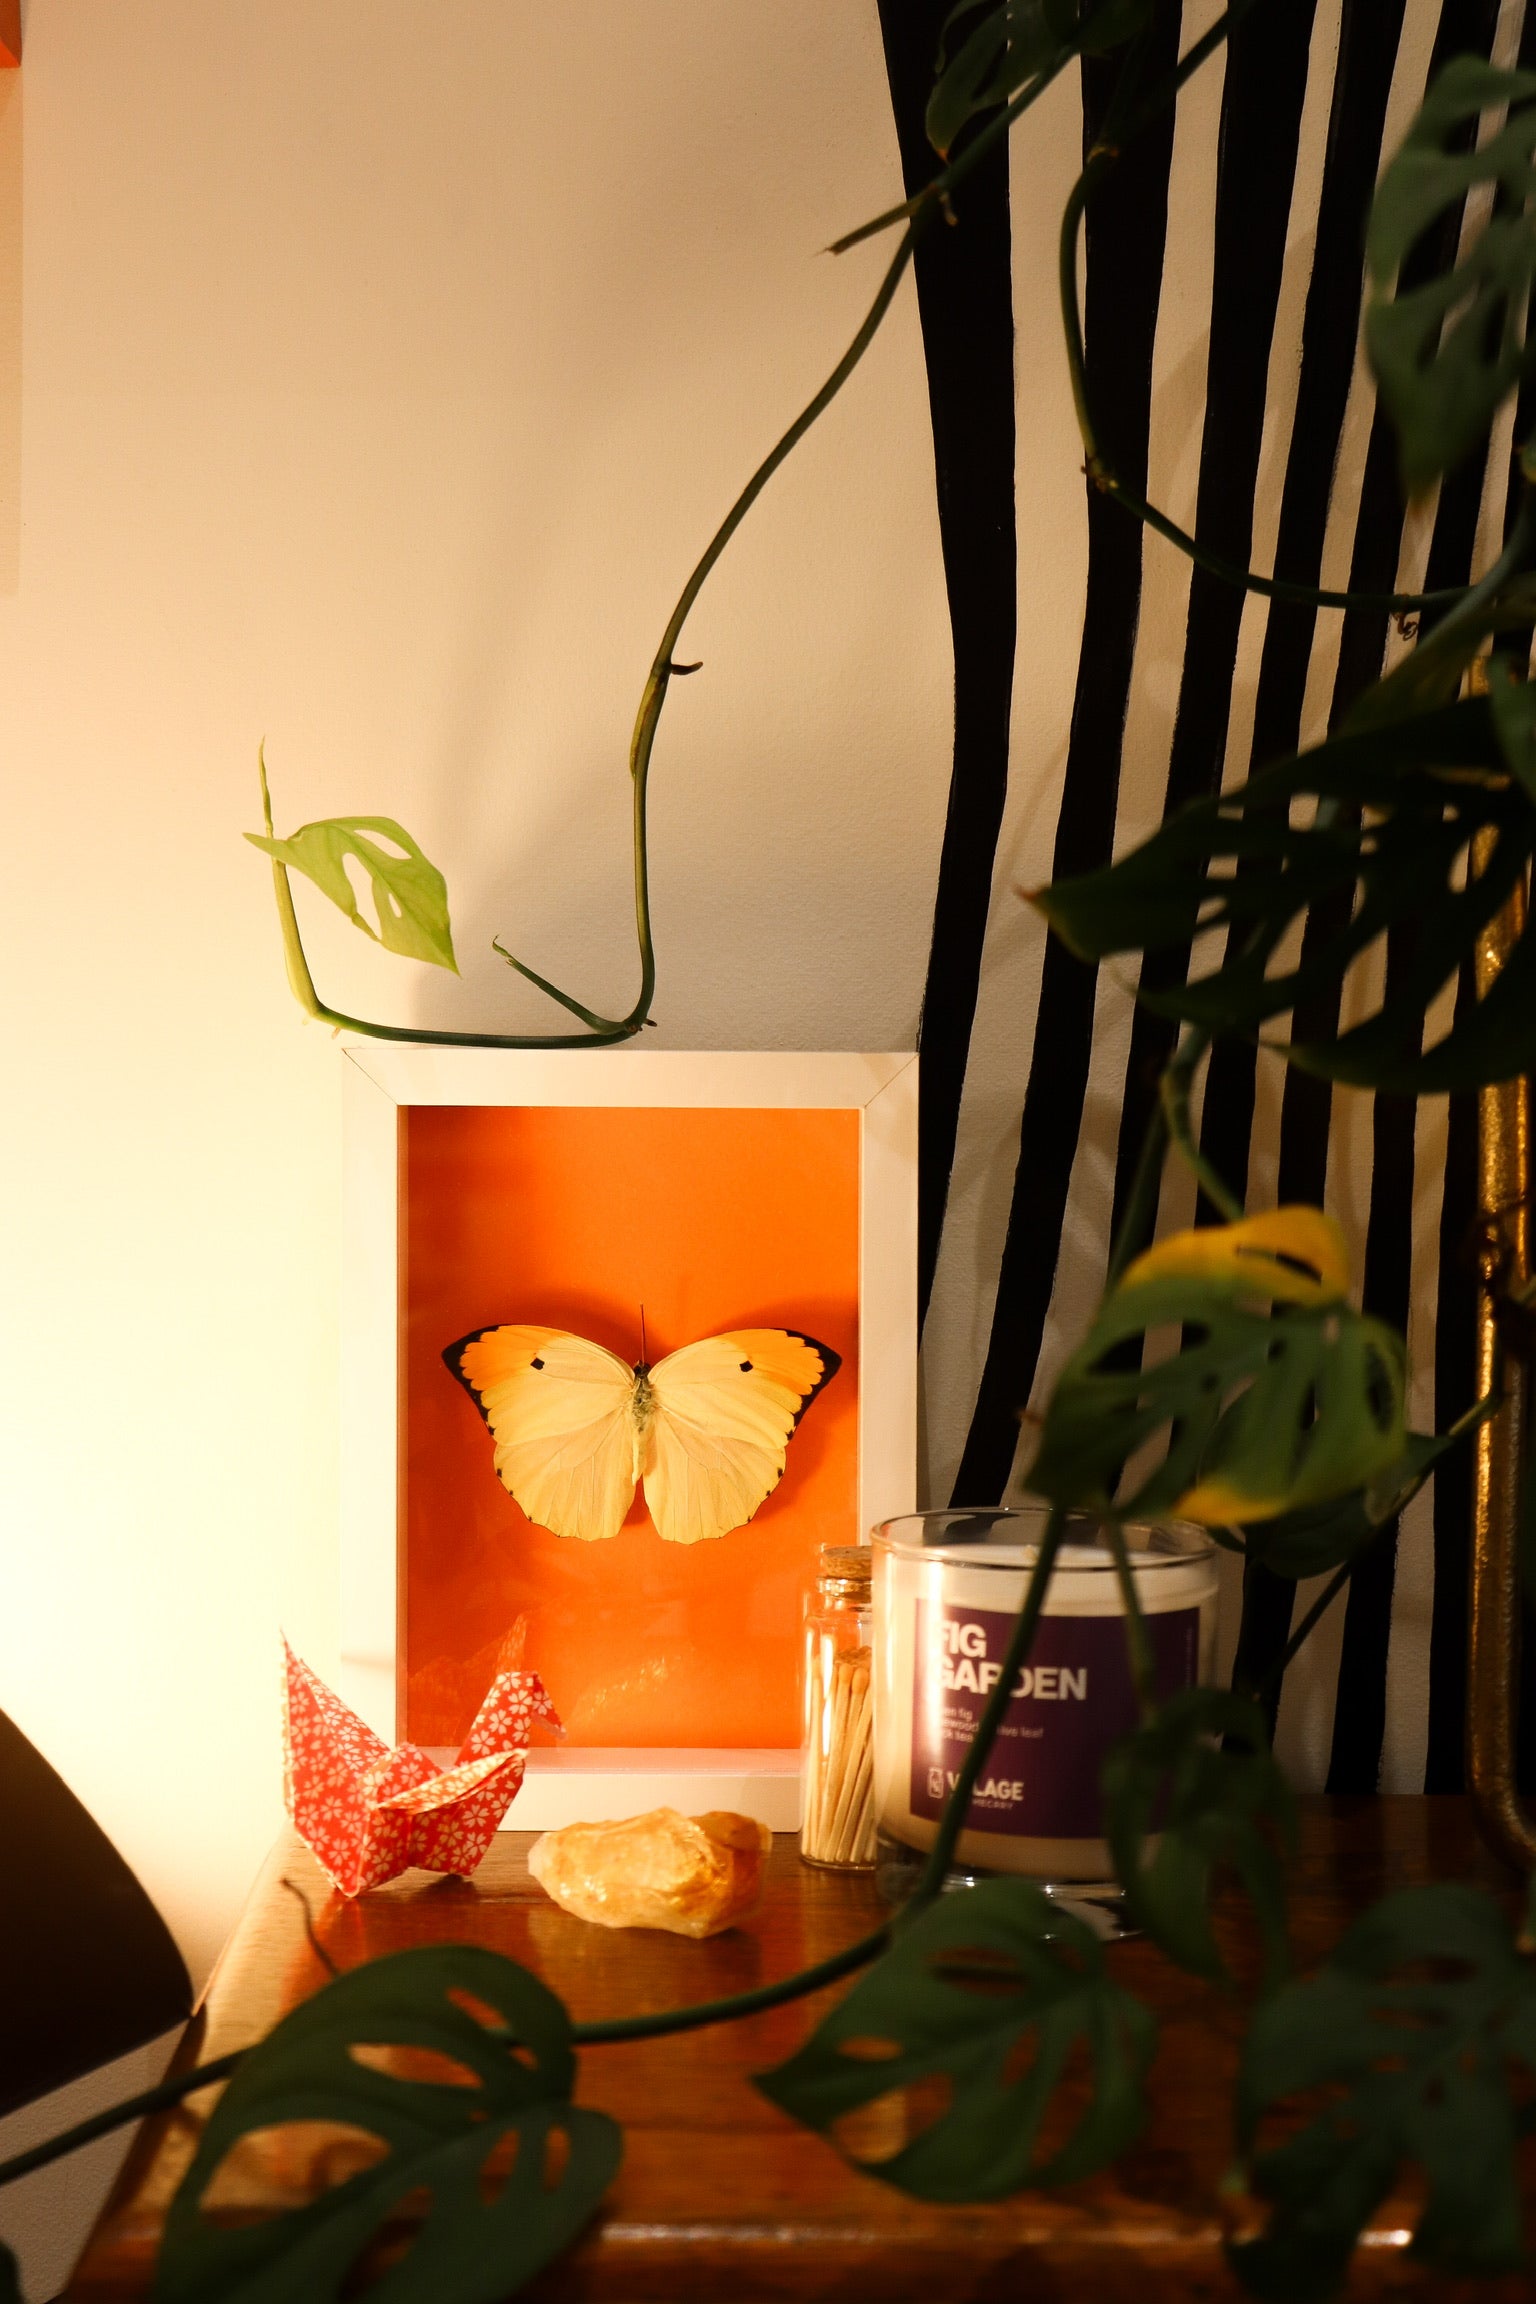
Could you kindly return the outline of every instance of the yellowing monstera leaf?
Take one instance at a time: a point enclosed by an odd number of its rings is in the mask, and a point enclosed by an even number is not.
[[[1349,1305],[1347,1249],[1337,1226],[1318,1209],[1294,1205],[1218,1227],[1179,1232],[1135,1260],[1103,1302],[1088,1337],[1064,1368],[1047,1411],[1029,1488],[1059,1505],[1174,1515],[1213,1524],[1256,1522],[1348,1494],[1379,1477],[1404,1448],[1404,1346],[1392,1330]],[[1173,1330],[1176,1349],[1143,1365],[1150,1335]],[[1145,1454],[1162,1438],[1166,1449],[1148,1465]]]
[[[1184,1230],[1155,1245],[1131,1263],[1119,1284],[1123,1288],[1168,1278],[1206,1279],[1275,1301],[1316,1305],[1342,1302],[1348,1292],[1349,1270],[1346,1246],[1339,1226],[1316,1207],[1295,1205],[1246,1217],[1231,1225]]]

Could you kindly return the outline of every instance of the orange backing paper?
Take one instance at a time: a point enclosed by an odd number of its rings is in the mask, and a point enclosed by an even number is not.
[[[502,1638],[525,1616],[527,1666],[542,1676],[574,1746],[791,1746],[800,1740],[797,1691],[800,1615],[820,1544],[857,1541],[858,1111],[416,1107],[401,1111],[404,1735],[426,1745],[457,1745],[488,1688]],[[830,1346],[844,1362],[790,1439],[785,1477],[746,1527],[693,1546],[662,1543],[649,1522],[641,1489],[620,1535],[606,1543],[560,1538],[531,1523],[494,1474],[491,1437],[472,1400],[442,1362],[443,1349],[473,1330],[508,1321],[565,1327],[637,1362],[642,1303],[651,1363],[687,1343],[740,1326],[793,1327]]]

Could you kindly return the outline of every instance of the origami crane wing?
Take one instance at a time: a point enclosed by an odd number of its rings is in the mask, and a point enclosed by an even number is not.
[[[466,1874],[478,1866],[523,1778],[532,1721],[540,1717],[559,1727],[558,1715],[536,1674],[514,1670],[497,1675],[452,1769],[439,1770],[427,1752],[408,1742],[391,1751],[285,1644],[285,1790],[287,1809],[298,1831],[340,1893],[352,1897],[412,1867]]]

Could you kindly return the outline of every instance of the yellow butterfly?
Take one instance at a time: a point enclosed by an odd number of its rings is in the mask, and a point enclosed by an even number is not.
[[[603,1346],[545,1325],[505,1325],[479,1331],[448,1347],[443,1359],[476,1401],[494,1437],[496,1472],[531,1520],[559,1535],[597,1541],[618,1534],[642,1479],[651,1520],[662,1539],[687,1544],[721,1536],[749,1521],[783,1476],[788,1442],[806,1408],[841,1366],[839,1355],[811,1339],[782,1329],[745,1329],[687,1345],[650,1367],[644,1359],[632,1367]]]

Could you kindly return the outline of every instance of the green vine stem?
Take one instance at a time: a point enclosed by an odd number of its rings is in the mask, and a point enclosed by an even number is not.
[[[672,678],[699,668],[676,662],[676,651],[686,619],[713,568],[763,488],[840,392],[878,333],[913,254],[917,233],[946,208],[949,194],[1040,97],[1070,59],[1065,52],[1007,106],[923,192],[833,245],[837,253],[904,217],[909,222],[865,318],[840,362],[753,472],[711,538],[677,600],[648,673],[630,745],[636,935],[641,967],[640,989],[633,1007],[623,1018],[606,1018],[577,1001],[493,939],[493,948],[515,970],[589,1027],[579,1034],[499,1035],[389,1026],[334,1010],[318,996],[303,946],[286,867],[273,861],[274,884],[289,984],[300,1006],[315,1020],[377,1038],[427,1044],[518,1049],[613,1045],[633,1037],[649,1023],[656,973],[649,896],[647,786],[655,738]],[[263,762],[262,789],[267,832],[274,832]]]
[[[1323,1590],[1312,1603],[1291,1635],[1279,1659],[1270,1667],[1258,1689],[1253,1692],[1260,1704],[1276,1693],[1291,1663],[1350,1580],[1361,1555],[1357,1554],[1340,1565]]]
[[[227,2079],[251,2050],[235,2051],[167,2079],[155,2086],[102,2112],[0,2164],[0,2187],[12,2183],[126,2124],[172,2106],[200,2089]]]
[[[647,822],[647,783],[656,734],[672,676],[695,668],[677,664],[675,653],[684,623],[711,571],[763,488],[841,390],[869,348],[895,296],[913,252],[915,227],[904,233],[862,325],[829,377],[767,454],[738,495],[691,572],[668,621],[644,686],[630,747],[636,935],[641,965],[640,989],[633,1007],[623,1018],[604,1018],[573,999],[497,943],[495,947],[513,968],[590,1026],[581,1034],[499,1035],[385,1025],[337,1011],[319,998],[304,950],[285,865],[273,861],[274,885],[290,987],[303,1010],[318,1021],[376,1038],[425,1044],[521,1049],[610,1045],[632,1038],[649,1022],[657,971],[650,915]],[[273,826],[263,768],[263,796],[269,833]]]
[[[656,735],[672,677],[696,668],[677,664],[676,652],[684,624],[713,568],[762,490],[848,381],[881,327],[913,254],[917,235],[983,155],[1039,97],[1061,69],[1066,58],[1038,77],[917,200],[867,230],[911,210],[910,220],[864,320],[838,365],[755,469],[716,530],[683,587],[655,653],[639,706],[629,754],[632,790],[636,933],[641,963],[641,986],[633,1008],[623,1018],[606,1018],[585,1007],[493,940],[494,947],[515,970],[586,1023],[588,1031],[562,1035],[493,1035],[388,1026],[335,1011],[319,998],[303,947],[285,866],[274,861],[274,881],[290,986],[303,1009],[317,1020],[374,1037],[431,1044],[518,1048],[549,1048],[612,1044],[631,1038],[649,1022],[656,972],[649,899],[647,785]],[[263,794],[269,832],[272,826],[263,770]]]
[[[1205,1195],[1229,1223],[1240,1221],[1245,1215],[1244,1203],[1231,1191],[1194,1140],[1189,1111],[1193,1077],[1210,1046],[1210,1033],[1202,1027],[1187,1029],[1175,1053],[1162,1072],[1159,1082],[1159,1104],[1169,1141],[1195,1177]]]
[[[904,1912],[914,1915],[942,1892],[945,1878],[968,1811],[972,1793],[990,1753],[1021,1670],[1027,1659],[1065,1534],[1066,1512],[1057,1506],[1049,1514],[1026,1592],[996,1681],[985,1704],[940,1821],[936,1837]]]
[[[1254,0],[1236,0],[1186,53],[1172,75],[1151,91],[1113,143],[1104,138],[1091,150],[1069,196],[1062,218],[1058,249],[1058,279],[1062,326],[1074,406],[1090,485],[1163,538],[1204,571],[1232,585],[1270,599],[1324,609],[1366,608],[1402,614],[1460,599],[1462,588],[1415,594],[1394,592],[1381,594],[1322,588],[1244,569],[1213,552],[1120,479],[1105,454],[1088,399],[1084,334],[1077,280],[1079,234],[1090,195],[1125,150],[1227,38]]]
[[[1131,1674],[1143,1723],[1150,1720],[1156,1708],[1157,1697],[1155,1665],[1150,1636],[1126,1545],[1123,1523],[1112,1514],[1104,1515],[1103,1526],[1113,1561],[1121,1600]]]

